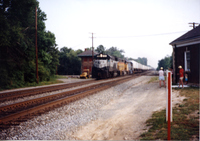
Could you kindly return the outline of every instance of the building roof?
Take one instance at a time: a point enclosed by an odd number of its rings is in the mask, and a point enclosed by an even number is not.
[[[79,57],[87,57],[92,56],[92,50],[87,50],[77,55]],[[98,54],[98,53],[94,51],[94,55]]]
[[[195,43],[199,43],[200,41],[200,25],[195,28],[189,31],[183,35],[171,42],[170,45],[177,45],[181,46],[195,44]]]

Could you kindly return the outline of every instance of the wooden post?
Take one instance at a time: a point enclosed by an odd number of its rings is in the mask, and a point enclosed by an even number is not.
[[[38,54],[37,41],[37,5],[35,8],[35,44],[36,58],[36,79],[37,85],[39,83],[38,74]]]

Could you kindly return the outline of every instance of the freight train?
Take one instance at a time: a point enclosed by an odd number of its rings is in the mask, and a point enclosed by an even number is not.
[[[134,74],[132,73],[146,71],[151,69],[151,67],[143,65],[135,61],[131,60],[127,60],[119,58],[106,54],[101,53],[96,55],[95,54],[92,69],[92,77],[97,79],[108,78],[123,75]]]

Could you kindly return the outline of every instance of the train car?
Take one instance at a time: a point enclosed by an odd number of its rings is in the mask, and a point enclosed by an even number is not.
[[[133,60],[129,61],[133,64],[132,70],[133,68],[133,73],[138,72],[140,72],[150,70],[150,67],[147,66],[139,63]]]
[[[133,60],[126,60],[122,59],[106,54],[101,53],[94,56],[92,71],[92,77],[95,78],[100,79],[104,78],[108,78],[116,76],[131,74],[133,74],[136,72],[140,72],[144,71],[149,70],[149,67],[141,64]]]
[[[138,64],[138,72],[142,72],[143,68],[143,65],[139,63]]]
[[[118,58],[117,69],[117,74],[120,75],[125,75],[126,73],[125,68],[126,70],[126,65],[124,61],[125,60],[119,59]]]
[[[129,60],[118,59],[119,63],[118,61],[118,75],[123,75],[132,74],[132,62],[128,61]]]
[[[129,61],[132,63],[132,68],[133,66],[132,70],[135,72],[139,71],[138,70],[138,62],[137,62],[133,60]]]
[[[107,78],[111,77],[116,76],[116,75],[118,71],[118,62],[117,58],[107,54],[103,54],[101,53],[96,55],[95,54],[94,58],[92,70],[92,77],[95,78],[99,79],[103,78]]]
[[[128,74],[133,74],[133,63],[131,61],[127,60],[126,59],[127,67],[126,69]]]

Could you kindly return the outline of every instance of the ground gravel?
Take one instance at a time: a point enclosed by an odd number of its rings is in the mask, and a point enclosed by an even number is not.
[[[104,91],[97,93],[74,102],[62,107],[49,112],[40,116],[35,117],[32,119],[22,123],[20,125],[11,127],[0,132],[0,140],[74,140],[73,135],[80,127],[85,125],[90,122],[96,120],[100,116],[98,112],[101,107],[107,104],[113,100],[119,98],[127,89],[133,85],[138,85],[136,84],[144,83],[144,78],[146,83],[152,76],[142,76],[127,82],[110,88]]]

